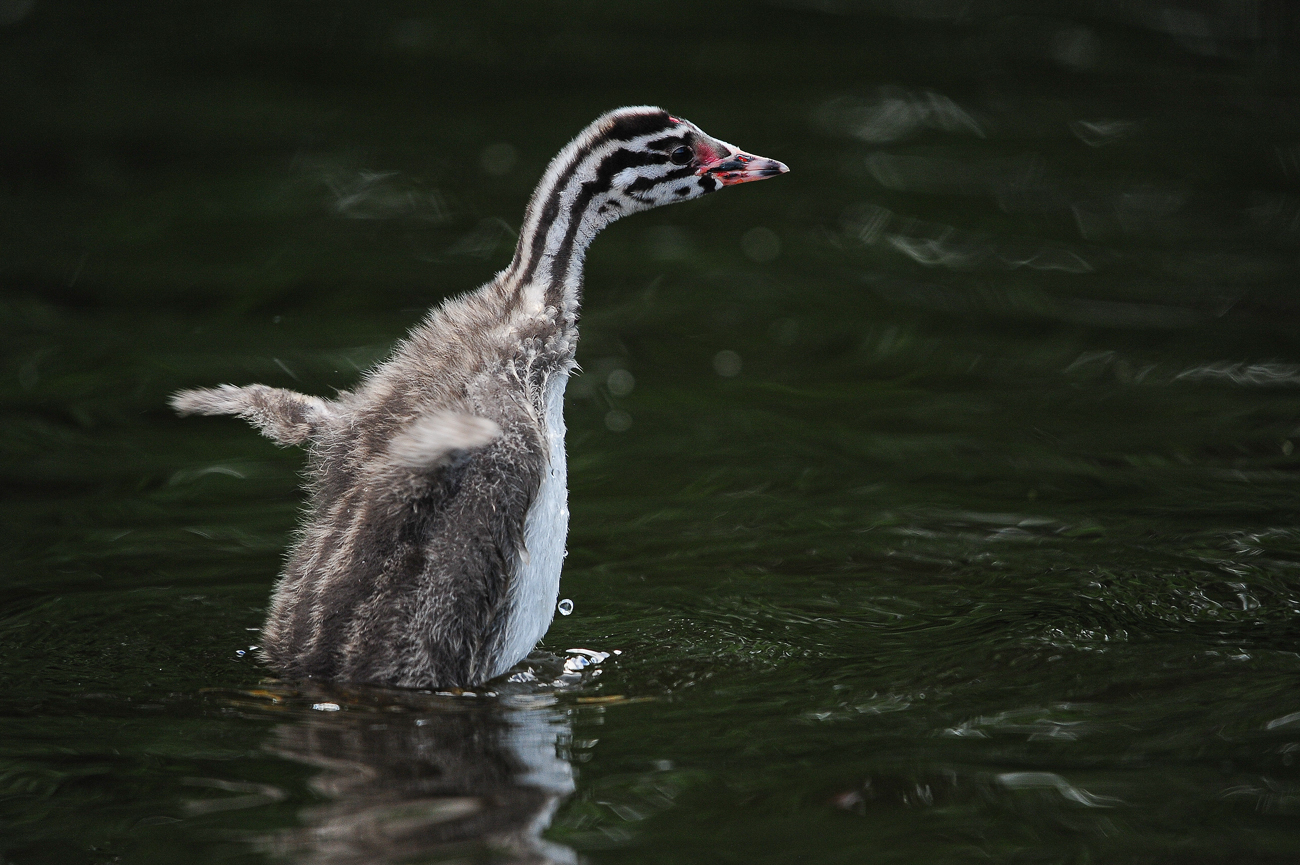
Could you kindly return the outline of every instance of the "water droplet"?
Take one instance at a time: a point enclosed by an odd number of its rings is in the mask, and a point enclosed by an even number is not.
[[[480,165],[485,172],[494,176],[501,176],[510,172],[517,163],[518,153],[515,147],[508,143],[499,142],[487,146],[480,155]]]
[[[576,655],[587,657],[591,663],[599,663],[605,660],[609,657],[609,653],[596,651],[582,648],[574,648],[565,650],[567,654]]]
[[[718,351],[711,362],[715,371],[721,377],[734,377],[740,373],[743,364],[740,355],[734,351],[728,350]]]
[[[689,258],[692,252],[692,245],[689,236],[681,229],[675,226],[654,226],[645,232],[645,238],[651,259],[659,261],[681,261]]]
[[[605,423],[608,429],[615,432],[623,432],[629,429],[632,424],[632,418],[630,414],[624,411],[618,410],[610,410],[605,417]]]
[[[571,615],[574,609],[574,604],[572,600],[567,598],[559,601],[557,605],[557,611],[560,615],[565,616]]]
[[[750,229],[742,235],[741,244],[744,254],[753,261],[760,263],[770,262],[779,256],[781,245],[778,236],[769,229],[761,226]]]
[[[631,393],[635,385],[635,380],[633,375],[628,371],[624,369],[615,369],[609,375],[607,379],[607,385],[611,394],[615,396],[625,396]]]

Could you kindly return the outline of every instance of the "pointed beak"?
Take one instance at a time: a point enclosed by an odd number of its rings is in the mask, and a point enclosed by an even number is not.
[[[705,164],[697,171],[697,175],[714,177],[722,185],[727,186],[774,177],[789,172],[788,167],[781,162],[737,151],[719,159]]]

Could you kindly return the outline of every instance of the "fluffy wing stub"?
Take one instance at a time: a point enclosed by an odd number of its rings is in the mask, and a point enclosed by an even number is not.
[[[322,429],[336,422],[339,417],[336,407],[326,400],[292,391],[260,385],[241,387],[223,385],[219,387],[179,391],[170,398],[169,403],[180,415],[236,415],[247,420],[262,433],[282,445],[299,445],[319,436]]]
[[[440,411],[426,414],[411,423],[394,438],[389,447],[389,457],[394,465],[413,470],[429,469],[444,464],[452,453],[484,446],[498,438],[503,433],[499,425],[489,419],[462,413]]]

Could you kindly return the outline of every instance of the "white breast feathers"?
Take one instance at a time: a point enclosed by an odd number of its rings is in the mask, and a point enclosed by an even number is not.
[[[568,378],[568,370],[556,370],[547,381],[544,394],[545,429],[547,460],[538,492],[526,515],[524,533],[526,550],[512,579],[509,592],[506,632],[502,644],[502,652],[490,676],[498,676],[527,656],[546,632],[553,618],[558,597],[560,576],[565,555],[569,513],[567,502],[567,463],[565,446],[564,393]]]

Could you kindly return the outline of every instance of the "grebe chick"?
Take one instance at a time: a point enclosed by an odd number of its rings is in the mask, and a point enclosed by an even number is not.
[[[628,107],[606,113],[555,156],[530,199],[512,262],[488,284],[436,307],[357,388],[329,400],[262,385],[181,391],[169,401],[180,414],[238,414],[279,444],[307,444],[310,502],[303,528],[274,592],[261,640],[265,659],[285,677],[417,687],[472,687],[507,671],[530,652],[549,627],[556,605],[568,525],[563,393],[574,362],[585,250],[598,231],[626,214],[701,196],[718,188],[786,173],[784,164],[745,153],[656,107]]]

